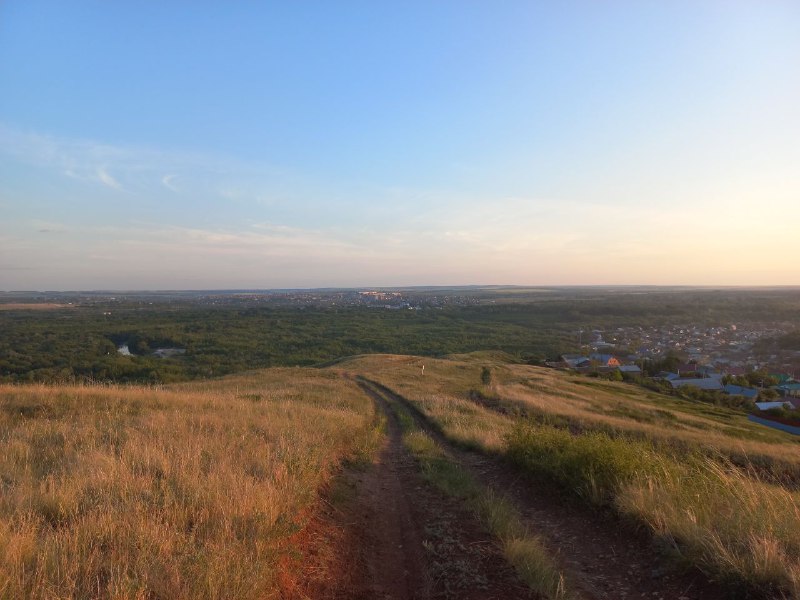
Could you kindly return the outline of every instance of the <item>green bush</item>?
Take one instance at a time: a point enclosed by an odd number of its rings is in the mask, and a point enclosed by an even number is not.
[[[649,474],[657,463],[653,458],[655,453],[650,445],[644,442],[615,438],[601,432],[591,432],[575,435],[568,431],[549,426],[528,423],[518,425],[507,438],[507,455],[515,463],[534,475],[544,476],[573,491],[595,504],[611,504],[618,491],[627,483],[639,476]]]

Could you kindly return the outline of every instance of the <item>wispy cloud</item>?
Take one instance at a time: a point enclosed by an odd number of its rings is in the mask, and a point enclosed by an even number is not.
[[[164,149],[144,146],[111,144],[93,140],[67,138],[17,129],[0,123],[0,157],[6,155],[23,164],[38,168],[56,177],[65,177],[85,185],[88,193],[94,190],[123,192],[150,202],[160,198],[176,208],[182,202],[191,202],[194,210],[200,203],[210,208],[221,205],[235,205],[240,214],[253,207],[259,207],[262,215],[267,208],[280,210],[284,216],[290,213],[299,217],[320,212],[306,209],[310,206],[324,209],[326,198],[323,192],[333,186],[313,185],[310,178],[267,163],[192,151]],[[230,212],[223,214],[223,220],[230,216]]]
[[[205,178],[216,178],[223,180],[227,177],[239,179],[258,171],[256,167],[241,161],[189,152],[173,151],[130,145],[116,145],[90,140],[65,138],[11,128],[0,123],[0,154],[11,156],[24,163],[46,169],[74,180],[101,185],[110,189],[146,193],[158,188],[163,188],[173,192],[179,191],[175,183],[179,177],[187,182],[199,174]],[[198,185],[205,186],[208,181],[199,181]],[[261,164],[260,169],[268,172],[268,168]]]
[[[164,187],[171,191],[175,193],[179,192],[178,188],[173,183],[177,176],[176,174],[169,174],[162,177],[161,182]]]
[[[98,168],[96,172],[97,179],[104,185],[113,189],[118,190],[123,190],[122,185],[104,168]]]

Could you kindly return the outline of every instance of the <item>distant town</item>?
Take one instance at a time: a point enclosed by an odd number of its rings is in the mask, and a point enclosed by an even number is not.
[[[621,379],[650,379],[674,390],[682,388],[717,393],[751,402],[757,410],[773,416],[795,418],[795,411],[800,411],[800,382],[796,378],[800,365],[800,351],[783,349],[774,342],[793,329],[789,323],[771,323],[760,325],[735,324],[713,327],[679,325],[650,327],[626,326],[605,330],[576,331],[579,353],[561,355],[560,360],[547,362],[549,366],[589,374],[612,374]]]
[[[38,302],[66,306],[79,304],[81,305],[127,303],[152,304],[156,303],[185,302],[209,306],[257,305],[330,307],[370,307],[394,310],[403,309],[413,310],[427,307],[466,306],[492,301],[483,300],[459,288],[420,288],[412,290],[355,289],[271,290],[156,291],[114,292],[99,291],[95,292],[0,292],[0,300],[10,302],[18,299],[28,303]]]

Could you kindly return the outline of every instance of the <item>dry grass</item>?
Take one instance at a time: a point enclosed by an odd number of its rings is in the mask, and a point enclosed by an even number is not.
[[[304,524],[303,515],[316,499],[316,492],[340,460],[368,447],[373,413],[370,403],[353,385],[329,373],[288,368],[167,389],[22,386],[0,386],[0,598],[268,598],[279,596],[277,569],[293,553],[286,540]]]
[[[371,378],[381,382],[416,403],[422,411],[437,422],[449,436],[461,443],[497,450],[516,420],[512,413],[521,411],[547,422],[560,421],[564,426],[587,431],[596,430],[650,440],[678,450],[702,449],[712,456],[723,455],[740,464],[756,464],[781,476],[800,477],[800,438],[750,422],[745,416],[730,409],[678,399],[625,384],[572,376],[550,369],[504,362],[503,357],[490,353],[477,353],[445,359],[384,355],[358,357],[338,366],[350,370],[369,373]],[[468,399],[470,390],[481,390],[495,398],[508,415],[489,410]],[[490,366],[494,382],[488,387],[481,384],[482,366]],[[425,374],[421,374],[421,364],[425,364]]]
[[[453,441],[464,447],[495,451],[501,451],[505,445],[504,438],[514,426],[514,419],[482,407],[467,399],[467,391],[480,384],[481,361],[471,363],[462,361],[391,355],[369,355],[355,358],[338,364],[337,368],[356,373],[367,373],[369,378],[378,381],[412,401],[425,416]],[[426,368],[423,376],[421,367],[424,363]]]
[[[581,378],[531,366],[506,364],[486,354],[441,360],[391,356],[359,357],[342,366],[362,372],[406,397],[451,440],[490,452],[506,454],[524,469],[554,481],[570,492],[579,494],[591,503],[608,505],[646,525],[692,563],[751,592],[800,597],[800,502],[796,491],[767,482],[763,476],[782,471],[796,484],[800,458],[795,437],[748,422],[745,417],[728,409],[684,401],[631,386]],[[491,409],[468,400],[476,389],[496,405]],[[481,385],[482,366],[491,367],[492,384]],[[419,365],[426,364],[424,376]]]
[[[745,582],[762,591],[800,597],[800,496],[785,489],[759,481],[757,477],[744,475],[739,469],[707,459],[690,469],[664,468],[660,476],[637,479],[620,492],[615,502],[621,511],[647,523],[656,534],[669,541],[693,563],[705,566],[734,583]]]

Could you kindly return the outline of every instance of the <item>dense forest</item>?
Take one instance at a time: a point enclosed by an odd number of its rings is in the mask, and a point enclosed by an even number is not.
[[[146,302],[133,298],[111,301],[98,299],[48,311],[35,311],[16,308],[0,311],[0,381],[52,381],[83,380],[127,382],[167,382],[213,376],[262,367],[319,364],[345,356],[370,353],[396,353],[434,356],[478,350],[502,350],[530,363],[576,349],[576,329],[672,323],[717,324],[740,321],[799,323],[800,295],[796,290],[635,291],[582,289],[527,293],[491,290],[473,294],[474,304],[433,306],[419,293],[411,299],[420,306],[398,310],[358,306],[300,306],[241,302],[216,306],[190,299]],[[162,358],[152,354],[156,349],[179,348],[186,353]],[[132,355],[122,355],[117,348],[126,345]],[[795,341],[789,336],[783,344]]]

